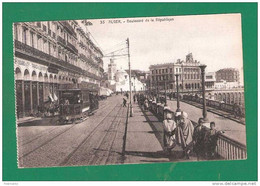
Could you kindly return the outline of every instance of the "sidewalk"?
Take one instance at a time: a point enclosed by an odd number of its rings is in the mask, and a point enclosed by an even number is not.
[[[133,117],[129,117],[127,134],[126,143],[126,149],[125,154],[126,156],[125,163],[146,163],[159,162],[182,161],[196,161],[197,159],[196,157],[192,157],[188,160],[180,158],[182,155],[182,149],[178,146],[174,148],[170,156],[166,154],[163,150],[163,127],[161,122],[149,111],[142,111],[138,104],[133,104],[133,108],[134,112]]]

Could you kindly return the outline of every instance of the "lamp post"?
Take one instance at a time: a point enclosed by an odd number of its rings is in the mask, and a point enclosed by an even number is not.
[[[166,79],[164,84],[165,92],[165,106],[167,106],[167,98],[166,85]]]
[[[179,74],[174,75],[176,76],[176,80],[177,92],[177,107],[176,112],[181,112],[180,108],[179,95],[179,89],[178,80]]]
[[[202,85],[202,89],[203,105],[203,117],[204,123],[207,123],[208,122],[207,113],[206,103],[205,94],[205,68],[208,66],[204,65],[201,65],[199,66],[201,70]]]
[[[159,84],[157,79],[156,84],[156,103],[159,103],[159,91],[158,86]]]

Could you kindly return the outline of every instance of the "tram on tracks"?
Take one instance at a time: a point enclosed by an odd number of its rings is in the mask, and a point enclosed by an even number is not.
[[[58,90],[59,94],[59,122],[60,124],[73,123],[79,123],[85,120],[91,115],[93,115],[95,110],[99,109],[98,96],[98,89],[92,86],[93,87],[86,86],[83,84],[79,84],[75,85],[65,86],[62,87]]]

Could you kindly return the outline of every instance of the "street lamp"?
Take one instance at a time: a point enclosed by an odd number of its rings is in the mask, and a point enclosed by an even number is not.
[[[201,70],[202,85],[202,89],[203,105],[203,121],[204,123],[208,123],[207,112],[206,104],[205,93],[205,68],[208,66],[204,65],[201,65],[199,66]]]
[[[164,84],[165,92],[165,106],[167,106],[167,98],[166,85],[166,79]]]
[[[158,87],[159,83],[157,79],[156,84],[157,82],[156,93],[156,102],[159,103],[159,91]]]
[[[179,74],[175,74],[176,78],[177,92],[177,107],[176,112],[181,112],[180,107],[179,94],[179,89],[178,80]]]

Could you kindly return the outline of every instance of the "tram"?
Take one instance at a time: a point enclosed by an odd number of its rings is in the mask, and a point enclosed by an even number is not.
[[[89,117],[91,115],[93,115],[94,111],[98,109],[99,106],[98,101],[98,90],[88,88],[86,87],[78,86],[76,87],[65,87],[58,90],[59,94],[59,122],[60,124],[71,123],[78,123],[83,121]]]

